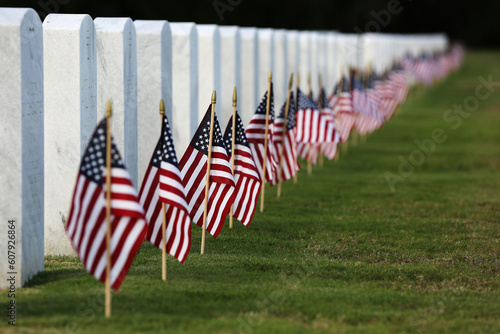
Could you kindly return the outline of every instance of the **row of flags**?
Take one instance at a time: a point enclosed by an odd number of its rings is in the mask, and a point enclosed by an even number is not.
[[[407,58],[380,77],[369,71],[363,72],[351,70],[348,76],[342,76],[330,97],[322,87],[316,100],[303,93],[299,87],[294,93],[289,88],[289,94],[279,113],[275,117],[273,89],[271,82],[246,130],[238,112],[231,117],[223,135],[212,105],[208,109],[182,158],[177,160],[170,126],[166,116],[162,115],[162,130],[138,194],[132,184],[116,146],[110,137],[108,118],[103,119],[97,127],[82,158],[66,228],[69,237],[86,270],[103,283],[107,277],[107,253],[110,261],[110,286],[118,290],[140,245],[146,239],[181,262],[186,261],[191,245],[191,221],[201,227],[206,222],[206,229],[215,239],[219,234],[229,213],[247,227],[251,223],[263,183],[277,184],[293,178],[300,168],[297,158],[301,157],[314,163],[320,154],[331,160],[336,157],[338,143],[347,141],[353,129],[363,135],[378,129],[392,117],[398,105],[405,101],[411,80],[427,83],[431,75],[434,81],[459,66],[462,55],[461,50],[456,48],[438,57],[417,59]],[[106,209],[110,209],[110,234],[107,242]],[[107,202],[108,185],[110,185],[108,207]],[[266,173],[263,181],[264,160]]]

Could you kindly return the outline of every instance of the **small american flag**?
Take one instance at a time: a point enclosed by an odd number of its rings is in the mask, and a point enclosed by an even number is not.
[[[223,226],[224,221],[229,212],[230,208],[234,201],[235,195],[235,184],[231,168],[230,159],[225,147],[220,128],[216,115],[214,115],[214,120],[212,144],[212,151],[208,201],[208,208],[206,225],[206,229],[212,236],[217,237]],[[181,171],[183,185],[186,192],[186,197],[191,218],[198,226],[203,227],[203,218],[209,143],[210,131],[211,105],[209,107],[201,123],[179,164]]]
[[[162,132],[146,172],[139,194],[140,200],[145,210],[149,223],[147,239],[158,248],[162,249],[163,245],[162,220],[163,215],[162,210],[162,203],[165,203],[166,219],[166,248],[168,253],[176,258],[179,262],[184,262],[189,252],[191,243],[191,222],[188,211],[184,188],[172,138],[172,134],[167,117],[163,116]]]
[[[261,180],[263,174],[262,169],[265,151],[265,132],[266,112],[268,91],[266,92],[259,105],[246,130],[246,134]],[[274,120],[274,99],[272,86],[271,85],[270,108],[268,126],[268,133],[266,167],[266,175],[265,182],[270,182],[275,174],[275,170],[277,166],[277,154],[274,149],[273,140],[274,128],[273,124]]]
[[[311,144],[320,143],[331,142],[335,141],[335,124],[329,120],[330,119],[321,114],[317,105],[313,102],[299,89],[297,91],[298,96],[297,99],[296,129],[296,141],[299,143],[307,143]]]
[[[342,77],[342,86],[336,100],[336,103],[334,107],[334,112],[337,122],[338,126],[338,130],[340,134],[340,142],[346,142],[355,123],[355,115],[353,112],[352,100],[349,82],[346,77]]]
[[[288,115],[287,116],[286,133],[284,141],[284,148],[283,145],[283,131],[285,114],[286,102],[281,109],[279,116],[274,120],[274,140],[275,150],[278,155],[278,165],[276,169],[272,184],[276,184],[280,181],[284,181],[293,177],[298,171],[300,167],[297,161],[297,144],[295,140],[295,131],[296,125],[295,108],[293,92],[292,91],[290,98]],[[279,175],[280,165],[281,162],[281,176]]]
[[[331,107],[331,103],[334,98],[328,99],[327,98],[325,90],[323,86],[320,91],[319,103],[320,105],[322,115],[330,122],[335,125],[335,118],[333,108]],[[320,145],[318,154],[320,151],[327,159],[332,160],[334,159],[337,153],[337,149],[338,143],[340,139],[340,135],[338,131],[336,131],[336,139],[332,142],[324,143]]]
[[[106,215],[106,153],[107,119],[103,119],[99,124],[93,134],[82,158],[66,227],[66,231],[77,254],[87,271],[103,283],[106,279],[107,253],[106,248],[106,236],[107,232]],[[142,206],[138,201],[136,191],[115,144],[112,139],[111,164],[111,261],[110,284],[113,289],[118,290],[128,271],[134,257],[145,237],[147,232],[147,224]]]
[[[234,150],[235,154],[234,159],[234,174],[236,186],[236,196],[233,205],[233,216],[246,226],[250,225],[256,206],[261,187],[261,182],[258,170],[256,166],[245,134],[245,130],[240,116],[236,113],[235,147]],[[233,118],[231,117],[225,131],[224,140],[226,146],[229,154],[231,155],[232,147]]]

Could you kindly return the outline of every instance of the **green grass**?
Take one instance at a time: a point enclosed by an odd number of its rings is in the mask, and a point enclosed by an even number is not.
[[[104,286],[84,271],[78,259],[67,257],[46,257],[44,271],[31,280],[27,287],[17,291],[17,329],[8,328],[5,316],[0,324],[0,333],[134,333],[138,332],[199,333],[498,333],[500,327],[500,86],[455,130],[443,120],[444,111],[475,93],[479,75],[500,81],[499,52],[470,52],[463,68],[432,88],[413,90],[407,102],[387,125],[356,146],[350,145],[347,154],[341,154],[339,162],[326,162],[324,168],[314,168],[312,177],[301,171],[298,184],[284,183],[282,199],[276,199],[276,188],[267,188],[265,214],[257,212],[249,229],[237,223],[232,231],[225,227],[217,241],[208,236],[205,255],[199,255],[201,230],[194,225],[191,253],[183,266],[168,258],[168,283],[161,282],[161,252],[147,243],[141,248],[119,293],[113,295],[113,315],[110,320],[103,317]],[[416,147],[414,140],[428,139],[435,128],[441,128],[448,138],[443,144],[436,144],[434,152],[392,191],[383,175],[388,171],[398,176],[399,156],[407,160]],[[5,313],[6,293],[1,291],[0,307]]]

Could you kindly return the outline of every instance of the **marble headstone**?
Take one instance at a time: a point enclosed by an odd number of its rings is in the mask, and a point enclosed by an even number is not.
[[[171,124],[174,142],[178,158],[180,160],[188,146],[198,126],[198,44],[197,31],[194,23],[171,23],[172,41],[172,115]]]
[[[160,135],[161,129],[161,118],[159,112],[159,103],[162,98],[165,103],[166,114],[170,122],[172,118],[172,40],[169,22],[160,20],[138,20],[133,22],[136,28],[137,46],[137,97],[138,151],[138,188],[141,185],[152,154]]]
[[[81,157],[95,128],[97,120],[96,97],[97,93],[96,42],[94,23],[90,15],[49,14],[43,22],[44,62],[44,81],[45,111],[44,122],[45,138],[44,142],[45,162],[45,255],[73,255],[74,251],[65,232],[65,226],[69,211]]]
[[[97,18],[94,20],[97,39],[97,111],[98,119],[105,117],[107,100],[111,100],[113,111],[111,124],[113,137],[124,160],[125,165],[136,188],[138,187],[137,178],[137,167],[138,163],[137,154],[138,149],[137,122],[137,54],[135,26],[130,18]]]
[[[2,137],[0,153],[0,182],[1,186],[0,199],[0,209],[2,222],[0,226],[0,244],[2,248],[0,255],[0,288],[10,287],[12,283],[17,287],[24,285],[32,276],[44,269],[44,133],[43,44],[42,24],[38,15],[33,9],[23,8],[0,8],[0,91],[0,95],[3,102],[0,106],[0,120]],[[7,280],[13,276],[16,282]]]

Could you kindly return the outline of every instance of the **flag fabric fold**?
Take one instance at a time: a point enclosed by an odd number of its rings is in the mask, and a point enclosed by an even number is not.
[[[104,283],[106,279],[107,256],[106,243],[107,226],[106,221],[106,155],[107,119],[103,119],[99,124],[93,134],[82,158],[66,227],[66,231],[77,254],[87,271],[99,280]],[[147,234],[147,223],[142,206],[139,202],[136,191],[115,144],[112,139],[111,164],[111,264],[110,283],[112,288],[117,291],[120,287],[129,269],[134,257]]]
[[[164,114],[161,134],[149,164],[139,193],[139,197],[146,213],[146,217],[149,223],[147,237],[150,242],[161,250],[163,246],[163,236],[162,228],[163,216],[162,203],[165,203],[166,233],[166,248],[168,253],[183,264],[189,252],[191,243],[191,223],[184,188],[173,142],[171,130],[166,114]]]
[[[256,208],[257,202],[261,187],[261,181],[258,170],[255,164],[245,132],[243,123],[238,113],[236,113],[236,120],[234,158],[234,168],[235,190],[236,196],[233,205],[233,216],[247,226],[251,223],[252,218]],[[232,144],[233,118],[231,117],[226,128],[224,139],[228,154],[232,155]]]
[[[225,147],[220,127],[216,115],[214,115],[211,166],[209,182],[208,207],[206,229],[212,236],[216,238],[222,229],[224,221],[228,213],[236,195],[235,190],[235,184],[231,168],[230,160]],[[181,170],[182,182],[185,190],[188,207],[192,221],[202,228],[203,221],[209,142],[210,133],[211,105],[207,111],[179,164]]]

